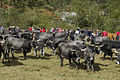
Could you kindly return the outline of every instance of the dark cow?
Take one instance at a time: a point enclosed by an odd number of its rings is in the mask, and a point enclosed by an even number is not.
[[[37,39],[37,40],[42,39],[47,39],[54,36],[52,35],[54,34],[52,34],[45,32],[40,32],[42,33],[38,33],[40,34],[36,36],[38,36]]]
[[[79,44],[78,46],[83,46],[83,47],[81,47],[81,49],[79,50],[81,55],[81,58],[84,58],[85,61],[85,64],[87,68],[87,71],[90,69],[91,66],[93,72],[96,71],[94,70],[94,56],[95,54],[98,54],[102,52],[100,48],[101,46],[91,46],[91,45],[87,45],[87,47],[84,46]],[[83,47],[85,48],[83,49]],[[78,44],[78,43],[77,43]],[[81,51],[80,51],[81,50]]]
[[[116,58],[117,58],[116,64],[119,64],[120,66],[120,54],[116,54]]]
[[[115,53],[116,63],[117,64],[119,64],[120,66],[120,49],[116,49],[114,48],[111,50]]]
[[[60,33],[58,33],[58,32],[54,34],[54,37],[57,38],[65,37],[66,38],[67,37],[67,33],[64,32]]]
[[[113,53],[112,49],[115,48],[120,48],[120,42],[116,41],[106,40],[103,41],[96,44],[94,45],[103,45],[101,48],[101,49],[104,53],[103,60],[105,59],[106,55],[110,56],[111,57],[111,61],[112,61],[112,57]]]
[[[20,34],[20,38],[23,38],[28,40],[32,40],[33,38],[32,34],[29,32],[24,32]]]
[[[85,34],[74,34],[74,40],[85,40]]]
[[[44,50],[44,46],[46,42],[46,39],[40,39],[38,40],[34,40],[32,43],[32,44],[34,48],[35,56],[37,56],[37,51],[38,49],[40,53],[39,56],[40,58],[43,51],[43,56],[45,56]]]
[[[2,63],[4,63],[5,53],[5,42],[4,41],[0,41],[0,59],[2,55],[3,52],[3,56]]]
[[[76,50],[71,50],[73,49],[66,44],[61,42],[62,43],[58,44],[58,50],[57,55],[59,55],[60,61],[60,66],[63,66],[63,58],[70,60],[69,61],[70,67],[71,65],[71,58],[72,60],[76,66],[76,69],[78,69],[78,63],[77,64],[76,60],[79,61],[80,57],[79,52],[79,50],[75,49]]]
[[[91,43],[94,44],[98,44],[107,40],[108,40],[108,37],[106,36],[102,37],[96,36],[91,38]]]
[[[63,64],[63,57],[67,59],[69,59],[69,63],[71,64],[71,58],[75,64],[77,69],[78,69],[78,64],[80,64],[80,59],[83,58],[85,59],[85,63],[87,68],[87,72],[90,68],[91,66],[93,73],[94,71],[94,56],[97,52],[98,55],[101,51],[102,50],[99,50],[98,46],[92,46],[86,45],[82,45],[78,43],[75,44],[77,45],[69,45],[64,42],[60,42],[62,43],[58,44],[58,52],[60,53],[56,53],[59,55],[60,59],[60,66],[64,65]],[[78,63],[76,61],[77,59]]]
[[[85,63],[87,68],[87,72],[90,68],[90,66],[91,66],[93,73],[94,71],[94,56],[95,54],[92,47],[90,46],[88,46],[86,50],[84,51],[84,55]]]
[[[24,39],[21,39],[13,37],[8,37],[7,39],[8,45],[7,45],[10,53],[10,49],[11,51],[12,56],[14,59],[13,50],[21,50],[22,51],[24,56],[23,56],[25,60],[26,58],[26,54],[29,52],[31,52],[32,46],[31,45],[31,41],[28,41]]]
[[[7,54],[8,50],[7,47],[7,43],[5,39],[7,37],[1,36],[0,37],[0,59],[2,55],[3,52],[3,56],[2,63],[4,63],[4,59],[5,57],[8,53]],[[8,60],[9,62],[9,59]]]
[[[46,45],[52,49],[54,54],[55,54],[55,49],[57,48],[58,44],[65,41],[67,39],[64,37],[59,37],[61,36],[57,37],[59,36],[56,37],[52,36],[54,37],[51,37],[47,40]]]
[[[52,36],[53,38],[53,34],[51,34],[46,32],[36,33],[37,32],[33,33],[33,37],[34,35],[33,39],[34,37],[32,44],[34,48],[35,52],[35,56],[37,56],[37,50],[41,51],[40,52],[39,58],[40,57],[42,52],[43,52],[43,56],[45,56],[44,51],[45,44],[47,43],[47,40],[51,38]]]
[[[84,45],[77,42],[76,45],[71,45],[72,49],[79,48],[79,55],[80,55],[80,57],[85,59],[85,63],[87,68],[87,72],[90,69],[91,66],[92,70],[94,72],[94,56],[95,54],[100,54],[102,51],[101,50],[100,47],[102,47],[103,45],[100,46],[91,46],[91,45],[86,45],[84,44]],[[73,46],[76,46],[76,47]],[[73,47],[74,47],[74,48]],[[80,63],[80,62],[79,62]]]

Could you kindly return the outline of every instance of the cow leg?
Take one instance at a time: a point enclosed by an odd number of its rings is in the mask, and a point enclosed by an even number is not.
[[[41,56],[41,52],[42,52],[40,48],[39,53],[39,59]]]
[[[8,62],[10,62],[9,59],[9,51],[7,50],[5,54],[5,58],[7,55]]]
[[[71,68],[71,58],[69,58],[69,68]]]
[[[52,49],[53,51],[54,56],[56,54],[54,49]]]
[[[75,58],[72,58],[72,62],[73,61],[75,65],[77,70],[79,70],[78,65]]]
[[[87,73],[89,71],[90,67],[90,65],[88,61],[87,63]]]
[[[85,69],[87,69],[87,61],[85,59]]]
[[[45,56],[44,48],[42,49],[43,53],[43,56]]]
[[[1,51],[0,53],[0,59],[1,57]]]
[[[63,66],[63,59],[61,55],[59,54],[60,66]]]
[[[93,60],[91,64],[92,72],[95,72],[94,66],[94,62]]]
[[[92,68],[92,72],[95,72],[93,63],[91,66]]]
[[[71,58],[69,58],[69,63],[71,66]]]
[[[34,55],[37,56],[37,49],[34,49]]]
[[[111,61],[113,61],[112,57],[112,53],[110,56],[111,57]]]
[[[15,59],[12,48],[11,50],[11,54],[13,58],[14,59]]]
[[[4,50],[3,53],[2,63],[4,63],[5,55]]]
[[[80,65],[80,59],[77,60],[79,65]]]
[[[23,57],[25,61],[26,59],[26,51],[23,51]]]
[[[102,60],[104,60],[106,55],[106,54],[105,52]]]

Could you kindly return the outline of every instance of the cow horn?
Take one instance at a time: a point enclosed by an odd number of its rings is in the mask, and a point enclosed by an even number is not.
[[[120,53],[115,49],[113,47],[112,52],[116,53]]]
[[[98,42],[94,44],[99,44],[99,42]]]
[[[50,43],[53,43],[53,41],[49,40]]]
[[[39,40],[41,39],[37,40],[37,41],[41,41]]]
[[[59,42],[54,42],[57,43]]]
[[[95,46],[98,47],[103,47],[105,45],[103,44],[99,46]]]
[[[3,39],[0,43],[3,44],[5,41]]]
[[[88,48],[86,47],[85,49],[81,49],[81,51],[84,51]]]
[[[75,50],[71,49],[72,52],[75,52]]]

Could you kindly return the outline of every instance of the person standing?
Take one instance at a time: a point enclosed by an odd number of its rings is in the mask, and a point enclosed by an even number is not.
[[[70,32],[70,41],[74,41],[74,35],[75,33],[73,29],[71,29]]]
[[[104,36],[102,37],[107,36],[107,31],[104,30],[102,35]]]
[[[116,32],[116,40],[120,40],[119,39],[120,32]]]
[[[30,26],[29,29],[30,33],[32,30],[32,28]]]
[[[46,32],[45,28],[44,27],[42,32]]]

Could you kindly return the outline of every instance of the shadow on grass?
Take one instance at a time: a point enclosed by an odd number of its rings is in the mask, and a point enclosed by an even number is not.
[[[103,70],[99,67],[102,66],[109,66],[107,65],[101,64],[99,63],[95,63],[94,65],[95,71],[98,71]],[[79,69],[86,70],[87,69],[84,62],[81,62],[79,66],[78,65]],[[76,68],[74,63],[71,64],[72,67]],[[65,66],[68,65],[70,64],[65,64]]]
[[[29,59],[45,59],[47,60],[52,59],[46,56],[40,56],[42,57],[28,55],[27,57],[26,55],[26,60]],[[19,60],[24,60],[23,57],[24,56],[19,56],[19,58],[23,58]]]
[[[49,57],[54,55],[52,54],[45,53],[45,56]]]
[[[51,59],[48,57],[53,55],[45,53],[45,56],[44,56],[39,57],[38,55],[36,56],[32,55],[28,55],[27,54],[26,59],[48,59],[46,60]],[[23,58],[21,59],[19,60],[24,60],[23,57],[24,56],[20,56],[17,58]]]
[[[111,60],[111,58],[107,56],[108,57],[105,57],[103,61],[106,60]],[[112,57],[114,58],[112,58],[113,60],[113,61],[117,58]],[[103,57],[100,57],[100,59],[103,59]]]
[[[13,66],[24,65],[24,64],[19,62],[18,59],[10,59],[10,61],[6,61],[4,62],[4,66]]]

